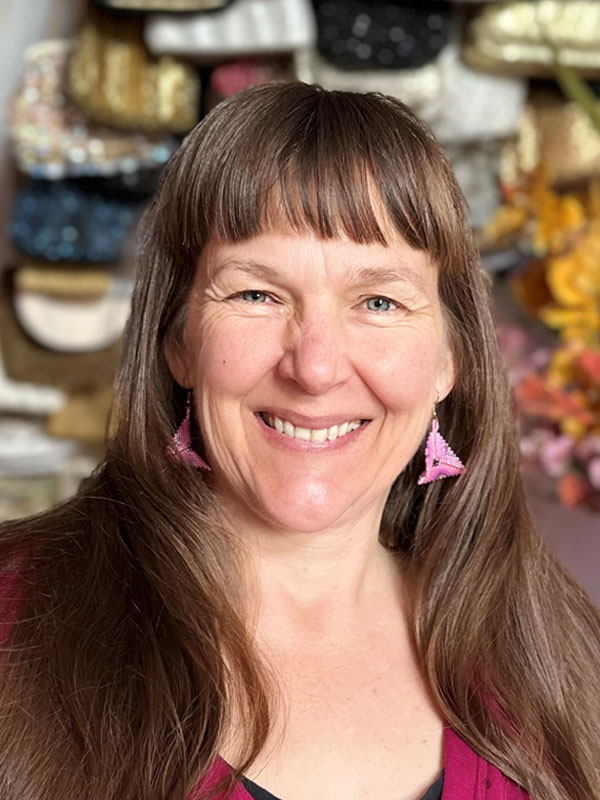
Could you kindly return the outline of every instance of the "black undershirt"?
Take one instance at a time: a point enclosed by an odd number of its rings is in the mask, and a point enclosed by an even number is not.
[[[254,800],[280,800],[258,785],[248,779],[244,778],[242,782],[246,790]],[[434,782],[419,800],[441,800],[442,796],[443,782],[443,777],[444,773],[443,770],[438,779]]]

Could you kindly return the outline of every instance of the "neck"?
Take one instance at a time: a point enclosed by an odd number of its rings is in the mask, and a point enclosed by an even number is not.
[[[244,562],[250,566],[248,572],[248,607],[253,609],[251,625],[257,630],[268,631],[270,637],[292,637],[318,631],[320,637],[336,639],[357,633],[363,620],[366,626],[373,623],[373,613],[384,608],[391,614],[397,615],[402,605],[402,577],[399,559],[380,544],[379,533],[383,504],[376,508],[369,509],[350,522],[312,533],[276,530],[260,524],[244,525]]]

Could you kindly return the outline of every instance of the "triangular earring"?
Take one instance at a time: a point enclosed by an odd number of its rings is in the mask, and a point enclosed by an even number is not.
[[[170,458],[175,461],[206,471],[211,471],[211,467],[206,463],[202,457],[193,450],[191,436],[191,391],[188,391],[186,403],[186,414],[181,424],[173,436],[167,451]]]
[[[464,465],[439,432],[439,423],[435,407],[431,428],[428,436],[425,451],[425,469],[418,479],[418,485],[425,484],[441,479],[460,475],[465,469]]]

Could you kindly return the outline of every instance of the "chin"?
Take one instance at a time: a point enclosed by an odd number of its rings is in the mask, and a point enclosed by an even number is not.
[[[272,526],[302,533],[313,533],[325,530],[337,524],[349,509],[351,501],[337,486],[318,480],[308,481],[304,480],[301,484],[280,483],[276,491],[263,498],[261,503],[262,511],[261,517]]]

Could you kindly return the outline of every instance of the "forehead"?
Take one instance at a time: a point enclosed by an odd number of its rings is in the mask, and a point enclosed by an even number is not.
[[[357,243],[344,236],[324,238],[310,231],[300,233],[283,228],[271,230],[238,242],[210,240],[199,257],[197,279],[202,282],[254,279],[270,281],[310,281],[324,279],[340,282],[346,285],[387,284],[395,282],[410,284],[420,291],[427,292],[437,287],[437,269],[428,254],[412,247],[396,232],[388,231],[386,245],[379,242]]]

